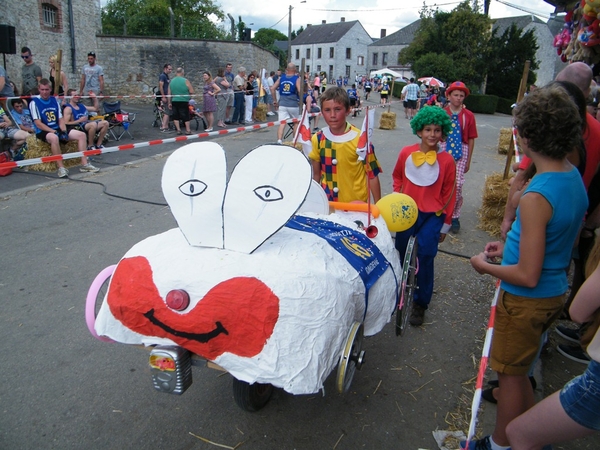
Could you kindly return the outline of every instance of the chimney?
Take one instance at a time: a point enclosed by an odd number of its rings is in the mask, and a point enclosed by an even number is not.
[[[326,24],[326,20],[322,20],[322,24]]]
[[[386,37],[386,29],[381,29],[380,32],[380,38],[382,38]]]
[[[345,22],[345,17],[341,17],[341,21],[340,19],[341,22]]]

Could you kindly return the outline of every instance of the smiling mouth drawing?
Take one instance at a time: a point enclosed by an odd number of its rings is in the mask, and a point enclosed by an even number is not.
[[[221,334],[229,335],[229,333],[219,321],[215,322],[216,328],[208,333],[192,333],[176,330],[163,323],[154,316],[154,309],[150,309],[147,313],[143,314],[151,323],[159,327],[168,333],[178,337],[197,341],[201,343],[206,343]]]

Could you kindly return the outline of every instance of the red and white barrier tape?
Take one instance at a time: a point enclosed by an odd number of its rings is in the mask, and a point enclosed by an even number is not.
[[[283,123],[297,123],[300,119],[289,119],[275,122],[268,122],[242,127],[205,132],[189,135],[179,136],[167,139],[161,139],[144,142],[128,144],[96,150],[89,150],[58,155],[45,156],[40,158],[36,158],[0,163],[0,169],[9,168],[18,168],[38,164],[78,158],[82,156],[93,156],[106,153],[110,153],[132,149],[176,142],[183,142],[196,139],[229,134],[277,126]],[[389,105],[371,105],[369,108],[382,107]],[[320,115],[320,113],[314,113],[309,116],[315,116]],[[366,107],[356,109],[359,110],[366,109]]]
[[[476,387],[471,407],[471,419],[465,448],[468,448],[470,440],[474,437],[477,420],[477,415],[481,400],[481,395],[485,373],[487,368],[491,344],[494,328],[495,317],[496,311],[496,307],[500,290],[500,281],[499,278],[496,282],[496,288],[490,311],[490,315],[482,352],[476,383]]]

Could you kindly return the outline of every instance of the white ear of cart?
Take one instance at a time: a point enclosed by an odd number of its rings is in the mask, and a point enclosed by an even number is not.
[[[364,363],[363,337],[379,333],[396,311],[396,335],[405,331],[417,264],[411,242],[402,266],[383,218],[369,217],[366,212],[340,211],[330,214],[328,201],[319,185],[312,181],[311,166],[302,153],[288,146],[266,145],[254,149],[239,161],[228,180],[223,150],[217,143],[208,142],[186,145],[172,154],[165,164],[162,180],[163,191],[179,227],[151,236],[132,247],[116,265],[104,269],[93,282],[87,295],[86,318],[89,330],[98,339],[148,347],[153,382],[157,391],[181,394],[192,384],[192,366],[201,364],[227,371],[233,376],[234,399],[243,410],[256,411],[267,403],[275,386],[295,395],[319,392],[325,380],[337,366],[337,389],[347,393],[355,373]],[[366,234],[364,225],[369,222],[380,232]]]

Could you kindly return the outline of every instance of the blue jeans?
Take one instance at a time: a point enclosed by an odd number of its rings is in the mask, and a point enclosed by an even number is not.
[[[445,214],[438,216],[434,213],[425,213],[420,210],[417,221],[412,227],[405,231],[396,233],[395,246],[400,254],[400,260],[403,261],[410,236],[416,235],[417,239],[417,254],[419,270],[416,279],[418,289],[415,290],[414,298],[414,302],[423,308],[427,309],[433,295],[434,277],[434,259],[437,253],[441,229],[444,223]]]
[[[569,417],[579,424],[587,428],[600,431],[600,363],[591,360],[586,371],[566,384],[561,391],[559,396],[561,404],[563,408]]]
[[[234,92],[234,111],[231,120],[233,122],[244,122],[244,109],[245,107],[244,92]]]

